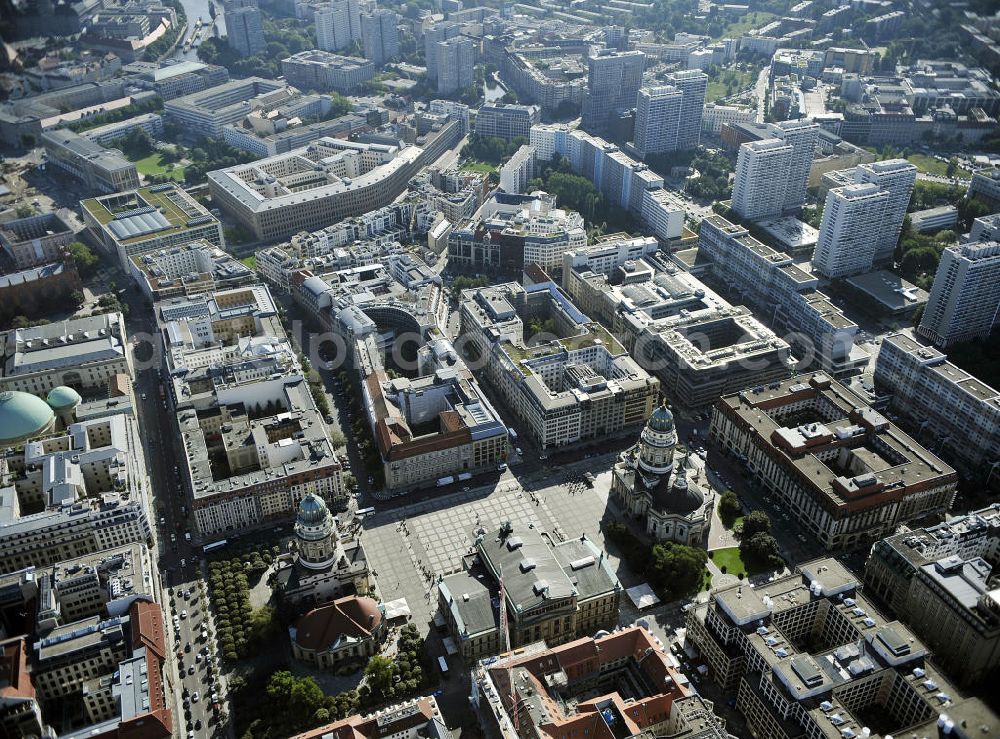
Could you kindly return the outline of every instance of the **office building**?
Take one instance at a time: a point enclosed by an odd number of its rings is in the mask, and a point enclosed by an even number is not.
[[[320,50],[306,50],[282,60],[282,71],[287,81],[298,88],[325,92],[334,91],[344,94],[357,90],[363,83],[373,78],[375,74],[375,66],[372,62],[354,57],[343,56]]]
[[[66,129],[56,129],[42,134],[41,143],[45,148],[49,165],[58,168],[83,183],[89,190],[104,193],[119,192],[139,187],[139,177],[135,164],[129,161],[118,151],[109,149],[85,137]]]
[[[132,417],[122,414],[80,422],[72,422],[72,416],[32,396],[15,392],[0,397],[0,412],[7,450],[0,460],[0,570],[8,572],[31,566],[43,567],[91,553],[137,543],[152,545],[152,533],[148,517],[150,508],[148,481],[138,426]],[[41,434],[38,441],[25,441]],[[47,433],[60,427],[62,431]]]
[[[714,215],[703,220],[699,232],[698,256],[709,261],[712,275],[762,315],[770,317],[769,324],[774,331],[791,337],[795,357],[809,366],[819,366],[835,374],[849,373],[868,365],[869,354],[853,343],[860,328],[831,302],[827,295],[818,290],[818,278],[797,266],[792,257],[769,246],[750,236],[746,228],[731,223],[720,216]]]
[[[156,305],[158,327],[161,331],[179,432],[183,441],[184,457],[177,462],[199,534],[206,537],[291,519],[304,496],[312,493],[337,506],[345,501],[342,470],[291,345],[281,328],[273,301],[265,285],[252,285],[190,299],[171,299]]]
[[[642,368],[609,331],[580,312],[558,286],[548,281],[524,287],[514,282],[464,292],[461,301],[461,333],[482,357],[484,377],[504,399],[543,454],[595,442],[640,428],[652,411],[660,383]],[[532,319],[551,320],[555,326],[551,336],[533,336],[527,326]]]
[[[352,113],[326,120],[303,124],[294,109],[298,105],[290,105],[271,110],[254,110],[241,123],[225,125],[222,138],[230,145],[256,155],[260,158],[267,158],[302,148],[319,139],[329,137],[348,139],[369,131],[372,127],[364,116]],[[329,112],[329,105],[320,105],[318,110]],[[328,95],[308,97],[320,97],[328,100]],[[319,116],[327,115],[320,111]]]
[[[71,319],[27,328],[13,329],[0,336],[0,391],[15,391],[33,394],[42,397],[57,387],[68,386],[79,392],[87,392],[105,388],[110,379],[120,374],[131,378],[134,374],[129,340],[126,335],[124,318],[120,312],[88,317]]]
[[[434,47],[434,52],[437,65],[436,74],[438,94],[447,95],[462,91],[474,83],[474,68],[476,60],[476,45],[472,39],[462,36],[458,36],[437,43]]]
[[[819,124],[808,120],[780,121],[773,126],[774,135],[792,147],[785,195],[784,210],[798,209],[805,201],[809,173],[815,153],[819,131]]]
[[[672,85],[640,89],[637,97],[634,136],[635,147],[640,156],[678,150],[678,145],[684,94]]]
[[[540,122],[540,107],[533,105],[500,104],[502,105],[484,105],[476,112],[475,135],[479,137],[496,137],[510,141],[516,138],[529,139],[531,127]]]
[[[125,137],[134,130],[143,130],[153,139],[160,139],[163,135],[163,120],[161,115],[157,113],[146,113],[132,118],[110,123],[87,130],[84,134],[85,137],[101,145],[108,146],[117,140]],[[228,72],[226,77],[215,84],[220,84],[228,79]]]
[[[969,234],[963,237],[963,241],[968,242],[991,241],[1000,241],[1000,213],[996,213],[990,215],[974,218]],[[6,243],[3,232],[0,230],[0,243],[6,247]]]
[[[68,624],[98,615],[117,616],[127,614],[133,603],[140,599],[154,600],[156,589],[154,583],[157,573],[149,550],[143,542],[133,542],[114,548],[86,554],[59,562],[36,573],[45,583],[40,588],[42,595],[39,603],[38,624],[45,627],[57,624]]]
[[[528,184],[534,176],[535,166],[535,148],[525,143],[502,167],[500,173],[500,187],[504,192],[514,194],[524,193],[528,188]]]
[[[221,222],[200,203],[173,182],[81,201],[84,222],[95,239],[117,258],[125,273],[131,273],[131,257],[203,239],[214,246],[223,247],[224,242]]]
[[[316,8],[314,16],[317,38],[317,48],[322,51],[334,52],[346,49],[362,38],[361,19],[361,13],[358,0],[332,0]]]
[[[753,122],[756,117],[756,111],[750,108],[735,106],[724,105],[716,103],[705,103],[702,118],[702,133],[717,137],[721,135],[723,126],[739,123],[746,123]]]
[[[889,199],[889,193],[870,183],[831,189],[827,194],[818,239],[812,261],[813,266],[818,274],[830,279],[847,277],[870,272],[873,267],[876,242],[871,236],[880,230]]]
[[[861,588],[859,580],[835,558],[802,563],[795,572],[752,587],[739,583],[713,590],[708,600],[688,610],[686,640],[704,662],[713,681],[735,700],[735,706],[745,719],[748,735],[781,739],[806,736],[833,739],[872,736],[939,736],[952,734],[965,738],[994,734],[1000,720],[980,699],[963,697],[931,661],[928,647],[906,626],[883,616]]]
[[[630,626],[610,633],[597,633],[560,646],[537,643],[494,660],[482,660],[474,674],[473,701],[492,735],[530,739],[583,736],[659,737],[666,739],[695,736],[701,739],[728,739],[725,723],[713,713],[713,704],[697,693],[677,661],[651,632],[640,626]]]
[[[700,143],[700,139],[705,100],[708,81],[708,76],[699,70],[690,69],[668,73],[664,78],[667,83],[681,91],[683,98],[678,129],[677,148],[681,150],[693,149]]]
[[[425,55],[425,63],[428,79],[433,81],[437,80],[440,68],[438,43],[461,36],[461,25],[451,22],[443,22],[431,26],[424,31]]]
[[[562,106],[571,106],[575,108],[582,105],[586,90],[586,59],[591,48],[589,42],[561,40],[559,45],[544,47],[520,47],[513,45],[505,46],[501,60],[501,74],[524,102],[539,105],[546,113],[555,113]]]
[[[915,211],[909,214],[911,226],[916,233],[927,234],[933,234],[943,230],[953,230],[957,227],[959,214],[957,207],[950,205],[946,205]]]
[[[451,733],[445,725],[434,696],[433,695],[410,700],[404,703],[392,705],[364,716],[356,714],[294,736],[292,739],[328,739],[332,737],[342,737],[352,739],[381,739],[386,736],[395,739],[449,739]]]
[[[654,541],[670,541],[700,548],[707,543],[712,517],[714,498],[709,489],[699,484],[699,477],[693,468],[689,468],[686,453],[682,459],[675,456],[677,435],[672,412],[664,404],[654,410],[642,432],[636,445],[621,453],[612,470],[611,494],[627,513],[645,523],[645,531]]]
[[[904,621],[933,652],[935,661],[959,684],[970,686],[982,682],[1000,663],[1000,590],[991,575],[1000,558],[1000,503],[930,526],[894,535],[876,543],[865,565],[864,580],[866,593],[879,599],[891,613]]]
[[[646,58],[641,51],[623,51],[603,50],[588,58],[588,78],[586,95],[583,102],[582,127],[589,132],[600,135],[607,131],[612,114],[619,110],[630,109],[635,105],[643,74]]]
[[[289,97],[298,92],[287,90],[284,82],[254,77],[234,80],[194,93],[164,102],[164,117],[192,136],[201,136],[219,139],[222,135],[224,126],[239,122],[252,110],[263,105],[274,105],[278,99]]]
[[[876,266],[891,266],[917,176],[917,167],[904,159],[893,159],[859,164],[855,170],[855,182],[860,183],[873,183],[889,195],[879,228],[873,229],[872,234],[875,238],[875,252],[873,261]]]
[[[890,395],[890,409],[904,419],[908,426],[916,430],[917,438],[935,446],[935,450],[959,468],[968,477],[997,485],[1000,454],[1000,391],[948,361],[946,356],[936,348],[919,343],[906,333],[897,333],[882,339],[873,377],[878,392]]]
[[[209,172],[209,187],[214,201],[223,211],[260,240],[273,240],[288,237],[298,232],[322,228],[341,218],[367,212],[387,205],[398,196],[428,157],[428,147],[407,146],[401,150],[396,146],[376,143],[369,144],[322,137],[304,148],[254,162]],[[458,123],[448,122],[452,135],[458,133]],[[438,139],[443,143],[450,141],[449,133],[444,131]]]
[[[244,5],[240,7],[228,6],[224,13],[228,45],[243,56],[250,56],[261,53],[265,47],[263,31],[262,14],[259,8],[254,5]]]
[[[970,243],[944,248],[928,301],[917,332],[941,348],[951,344],[989,336],[1000,317],[1000,241]]]
[[[67,224],[55,213],[45,213],[12,220],[0,225],[0,247],[16,268],[20,270],[60,261],[69,244],[75,240],[75,234],[71,226]]]
[[[520,275],[526,265],[534,263],[546,270],[559,269],[564,251],[586,244],[585,222],[578,212],[557,208],[555,198],[543,192],[521,196],[509,193],[495,193],[476,213],[474,218],[463,226],[453,230],[448,239],[449,262],[458,270],[515,276]]]
[[[43,717],[38,697],[29,672],[29,657],[30,651],[29,636],[23,635],[0,640],[0,677],[5,687],[0,700],[0,732],[12,737],[53,736]]]
[[[600,242],[564,254],[563,283],[574,302],[609,329],[642,368],[648,368],[660,380],[660,389],[676,404],[686,409],[707,407],[720,396],[753,385],[767,383],[788,376],[789,346],[742,307],[731,305],[694,276],[655,254],[655,238],[637,240],[651,242],[654,249],[621,261],[632,249],[621,248],[631,243]],[[608,260],[609,252],[614,253],[614,261]]]
[[[228,70],[224,67],[190,60],[178,62],[172,59],[170,63],[138,62],[128,66],[125,71],[135,70],[136,74],[132,79],[141,87],[152,90],[166,100],[202,91],[208,88],[225,83],[230,79]],[[95,129],[91,129],[87,135],[93,135]]]
[[[399,16],[392,10],[381,8],[361,16],[361,33],[364,56],[378,67],[386,62],[396,60],[400,55],[398,30]]]
[[[828,551],[866,545],[894,532],[899,525],[929,515],[941,515],[951,507],[959,478],[952,468],[872,408],[851,390],[822,372],[761,386],[721,398],[713,409],[709,435],[742,463],[750,477],[788,514],[795,517],[808,534]]]
[[[153,303],[173,297],[191,297],[258,282],[256,273],[229,253],[202,240],[131,257],[131,275],[147,299]]]
[[[464,660],[469,663],[504,651],[504,636],[500,631],[500,607],[506,608],[510,647],[517,648],[541,641],[553,647],[615,625],[623,588],[612,570],[606,554],[584,535],[554,545],[537,528],[514,525],[508,521],[495,528],[474,535],[475,553],[463,559],[463,571],[441,578],[438,582],[439,607]],[[499,602],[499,581],[503,577],[506,600]]]
[[[743,219],[754,220],[779,216],[784,210],[794,148],[782,139],[772,138],[744,143],[739,148],[731,206]]]

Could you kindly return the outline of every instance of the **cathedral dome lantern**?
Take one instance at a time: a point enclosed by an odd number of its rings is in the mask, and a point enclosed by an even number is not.
[[[654,410],[641,434],[639,444],[639,466],[647,473],[658,475],[668,475],[673,467],[673,456],[677,441],[676,429],[673,414],[666,405],[662,404]]]
[[[303,498],[298,509],[295,525],[295,532],[300,564],[309,569],[323,569],[331,565],[337,557],[339,540],[337,536],[335,519],[330,513],[323,499],[316,495],[310,493]]]

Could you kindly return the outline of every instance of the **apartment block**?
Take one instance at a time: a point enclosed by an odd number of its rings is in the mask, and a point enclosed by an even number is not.
[[[314,16],[317,38],[317,48],[322,51],[333,52],[344,50],[351,46],[353,42],[362,39],[361,13],[358,0],[333,0],[317,7]]]
[[[831,558],[802,563],[795,572],[752,588],[740,583],[712,591],[707,603],[697,605],[687,613],[687,639],[707,666],[713,681],[728,694],[735,694],[735,706],[745,719],[748,734],[784,739],[805,736],[831,739],[847,737],[955,734],[968,739],[996,726],[998,718],[980,699],[962,696],[936,667],[927,646],[904,624],[884,617],[866,595],[859,580],[837,560]]]
[[[42,134],[41,143],[45,148],[49,165],[64,171],[84,184],[88,189],[103,193],[113,193],[132,189],[139,186],[138,172],[134,164],[126,159],[120,152],[108,149],[90,139],[66,129],[56,129]]]
[[[747,309],[729,304],[698,279],[647,250],[642,256],[613,264],[607,259],[607,247],[600,243],[565,253],[562,281],[572,299],[605,325],[623,345],[639,365],[659,378],[661,392],[683,408],[706,407],[723,395],[752,385],[771,382],[789,376],[789,345],[755,319]]]
[[[678,129],[677,148],[683,150],[695,148],[700,143],[701,127],[708,81],[708,76],[699,70],[692,69],[669,72],[665,77],[666,81],[681,92],[683,96]]]
[[[265,48],[265,41],[263,33],[263,19],[259,7],[246,5],[241,7],[227,7],[224,13],[227,33],[226,37],[228,44],[242,56],[250,56],[261,53]]]
[[[424,31],[425,54],[425,63],[428,79],[437,80],[440,68],[438,43],[460,36],[462,28],[458,23],[444,22],[432,25]]]
[[[732,199],[732,209],[744,219],[757,220],[781,215],[785,206],[787,185],[789,181],[793,147],[782,139],[773,138],[744,143],[740,147],[737,161]]]
[[[524,193],[528,188],[528,184],[534,176],[535,166],[535,148],[525,143],[503,166],[500,173],[500,186],[506,193],[519,194]]]
[[[709,435],[744,466],[748,475],[768,493],[775,496],[782,510],[795,517],[808,534],[829,551],[870,544],[895,531],[898,525],[929,515],[942,515],[953,505],[959,475],[951,467],[872,408],[850,389],[823,373],[802,375],[721,398],[713,410]]]
[[[909,428],[916,429],[917,437],[931,444],[937,443],[936,450],[969,477],[996,485],[995,464],[1000,458],[1000,391],[948,361],[946,355],[934,347],[922,344],[906,333],[898,333],[883,338],[874,370],[875,384],[879,391],[890,395],[890,409],[901,416]]]
[[[477,54],[477,48],[472,39],[462,36],[457,36],[439,42],[433,46],[436,60],[437,88],[437,94],[447,95],[464,90],[474,83],[474,70]]]
[[[988,241],[947,247],[943,252],[926,307],[917,332],[939,347],[988,336],[1000,319],[1000,242]]]
[[[795,265],[791,256],[772,248],[750,236],[746,228],[731,223],[720,216],[713,215],[703,220],[699,233],[698,256],[709,260],[712,274],[761,315],[770,316],[769,327],[778,332],[788,332],[796,359],[808,365],[816,365],[836,374],[851,372],[867,364],[869,355],[853,343],[859,329],[825,294],[817,290],[818,279]]]
[[[123,270],[129,274],[132,257],[201,240],[219,247],[225,246],[221,222],[187,192],[172,182],[81,201],[84,222],[94,237],[111,253],[116,255]]]
[[[364,57],[377,66],[396,59],[400,56],[398,27],[399,17],[394,11],[382,8],[361,16],[361,31]]]
[[[641,83],[646,61],[645,54],[639,51],[617,51],[604,49],[589,57],[588,62],[588,78],[586,96],[583,102],[582,127],[589,132],[600,135],[606,132],[612,115],[617,109],[628,109],[634,106]]]
[[[1000,591],[993,579],[993,569],[1000,560],[1000,503],[925,528],[920,528],[891,536],[876,543],[865,565],[864,582],[866,593],[877,598],[895,615],[902,620],[933,650],[935,662],[960,684],[970,686],[984,681],[1000,663]]]
[[[812,261],[813,266],[818,273],[830,279],[848,277],[869,272],[873,269],[876,243],[871,236],[881,228],[890,197],[888,192],[871,183],[831,189],[827,194],[818,239]]]
[[[640,89],[637,97],[634,135],[636,151],[642,156],[677,150],[684,96],[680,90],[672,86],[658,86]]]
[[[780,121],[773,126],[775,136],[791,146],[793,150],[789,166],[788,179],[785,191],[784,209],[796,209],[804,203],[806,198],[806,190],[810,168],[815,155],[820,125],[808,120]]]
[[[879,228],[873,232],[876,238],[876,244],[874,262],[877,266],[891,265],[916,180],[917,167],[904,159],[893,159],[859,164],[855,170],[855,181],[859,183],[873,183],[889,194],[882,222]]]
[[[461,333],[481,357],[483,377],[493,386],[543,453],[590,443],[638,429],[648,417],[659,390],[659,381],[641,367],[609,331],[583,314],[553,282],[541,282],[525,287],[513,282],[464,292],[461,301]],[[547,334],[532,336],[529,323],[543,321]]]

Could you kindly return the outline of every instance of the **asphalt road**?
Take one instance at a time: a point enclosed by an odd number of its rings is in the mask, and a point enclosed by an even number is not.
[[[202,626],[209,628],[210,635],[215,633],[208,612],[200,547],[175,461],[182,454],[175,446],[176,437],[168,386],[161,400],[160,357],[151,353],[156,332],[152,309],[131,284],[123,299],[130,307],[127,329],[133,343],[136,368],[135,391],[138,417],[144,444],[153,498],[156,541],[154,546],[165,596],[163,606],[168,627],[168,647],[167,690],[172,693],[178,735],[191,737],[224,736],[228,730],[228,724],[219,724],[214,717],[211,701],[204,699],[214,690],[207,667],[209,659],[215,660],[214,674],[219,675],[215,640],[202,638]],[[196,659],[202,649],[208,652]],[[191,598],[183,597],[190,590]]]

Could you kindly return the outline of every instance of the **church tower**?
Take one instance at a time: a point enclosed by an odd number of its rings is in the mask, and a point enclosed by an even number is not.
[[[673,468],[673,459],[677,438],[673,415],[664,403],[654,410],[640,436],[638,465],[642,472],[657,476],[669,475]]]
[[[336,560],[339,554],[339,539],[337,535],[335,521],[322,498],[314,494],[307,494],[300,503],[294,528],[299,556],[299,562],[303,567],[313,570],[322,570],[331,566]]]

